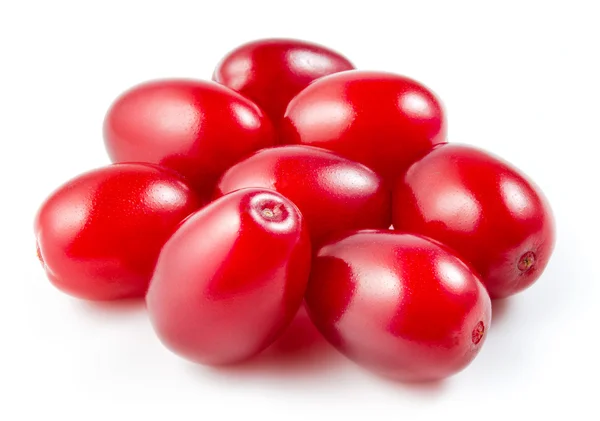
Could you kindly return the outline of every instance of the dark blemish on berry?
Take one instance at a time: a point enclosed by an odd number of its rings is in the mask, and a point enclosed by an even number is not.
[[[38,260],[39,260],[43,267],[44,265],[45,267],[45,263],[41,253],[40,247],[38,242],[36,242],[36,252]]]
[[[479,321],[475,327],[472,332],[472,343],[476,345],[480,343],[485,333],[485,327],[483,322]]]

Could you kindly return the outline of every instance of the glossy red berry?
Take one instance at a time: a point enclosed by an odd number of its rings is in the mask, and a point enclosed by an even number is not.
[[[131,89],[117,99],[107,113],[104,124],[104,137],[108,153],[114,163],[135,161],[155,163],[175,170],[187,178],[196,190],[205,197],[210,197],[215,183],[223,172],[238,161],[256,150],[273,145],[275,139],[272,124],[256,105],[232,90],[213,82],[186,80],[161,80],[144,83]]]
[[[316,81],[301,92],[290,102],[286,111],[282,129],[284,143],[296,143],[326,148],[368,166],[390,181],[402,174],[410,164],[422,156],[435,145],[445,141],[446,125],[442,106],[434,94],[427,88],[414,80],[401,76],[383,72],[349,71],[325,77]]]
[[[306,299],[310,317],[321,332],[337,349],[356,362],[382,375],[405,381],[418,381],[439,379],[452,375],[467,366],[481,349],[490,324],[491,303],[483,285],[469,267],[444,246],[419,236],[395,233],[391,231],[361,231],[329,242],[320,249],[313,263]]]
[[[354,68],[352,64],[344,57],[336,52],[322,46],[304,41],[285,39],[262,39],[245,44],[235,49],[225,56],[215,69],[213,79],[251,99],[262,108],[277,126],[283,117],[286,107],[291,99],[314,80],[330,74]]]
[[[308,234],[302,215],[292,203],[276,192],[262,189],[243,189],[222,197],[189,217],[169,240],[161,252],[146,300],[152,323],[162,342],[174,352],[190,360],[205,364],[221,364],[234,363],[255,355],[272,343],[293,318],[302,303],[310,267],[311,252]]]
[[[492,298],[502,298],[516,293],[530,286],[541,274],[547,264],[553,249],[555,239],[553,218],[550,207],[539,188],[510,164],[484,151],[466,145],[448,144],[439,146],[411,167],[404,178],[398,180],[393,193],[393,225],[397,230],[422,234],[440,241],[454,249],[479,272]]]
[[[201,205],[201,201],[193,191],[172,171],[145,164],[116,164],[85,173],[71,180],[52,193],[42,205],[36,217],[35,226],[38,254],[49,278],[56,287],[71,295],[88,300],[109,300],[144,296],[153,271],[160,249],[181,221]]]
[[[323,149],[306,146],[282,146],[259,151],[229,169],[217,184],[217,194],[222,195],[246,187],[258,187],[274,189],[295,203],[306,219],[313,244],[317,244],[330,235],[345,230],[368,228],[386,228],[390,225],[391,195],[378,175],[363,165],[349,160]]]

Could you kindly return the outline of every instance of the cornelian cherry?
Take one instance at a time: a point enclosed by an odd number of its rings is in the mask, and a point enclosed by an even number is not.
[[[146,299],[152,323],[158,335],[166,346],[183,357],[204,364],[225,364],[238,362],[259,353],[276,339],[290,322],[302,303],[310,268],[311,250],[308,234],[304,219],[294,204],[276,192],[262,189],[242,189],[219,198],[189,217],[166,243],[160,254]]]
[[[322,334],[339,350],[355,362],[385,376],[407,381],[418,381],[440,379],[460,371],[472,361],[482,347],[490,323],[491,311],[490,299],[477,275],[448,248],[423,237],[386,231],[359,231],[328,242],[319,250],[313,264],[306,299],[309,315]]]
[[[541,275],[549,260],[555,242],[554,221],[550,207],[542,192],[533,182],[508,163],[482,150],[469,146],[454,144],[440,145],[412,166],[405,176],[397,181],[393,194],[393,225],[397,230],[422,234],[440,241],[452,248],[478,271],[492,298],[503,298],[523,290],[533,284]]]

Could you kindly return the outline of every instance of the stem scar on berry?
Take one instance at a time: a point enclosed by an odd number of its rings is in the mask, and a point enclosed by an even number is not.
[[[522,272],[526,272],[530,270],[534,265],[536,260],[536,256],[535,255],[532,251],[528,251],[520,257],[518,264],[518,269]]]

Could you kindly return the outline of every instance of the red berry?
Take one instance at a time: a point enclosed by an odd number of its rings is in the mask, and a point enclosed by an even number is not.
[[[260,189],[242,189],[222,197],[189,217],[169,240],[161,252],[147,296],[147,304],[153,326],[164,344],[179,355],[196,362],[207,364],[224,364],[238,362],[256,354],[273,342],[292,319],[302,303],[310,267],[311,250],[307,230],[300,212],[292,203],[276,192]]]
[[[330,74],[355,68],[346,58],[335,52],[322,46],[303,41],[283,39],[262,39],[245,44],[235,49],[225,56],[214,71],[213,80],[223,84],[252,100],[262,108],[277,126],[283,117],[286,107],[291,99],[314,80]]]
[[[142,297],[146,292],[160,249],[181,221],[200,206],[200,199],[179,177],[170,171],[146,164],[117,164],[84,173],[58,188],[42,205],[35,220],[35,230],[37,241],[37,252],[49,278],[55,286],[67,293],[77,297],[92,300],[109,300],[133,297]]]
[[[443,110],[439,101],[429,89],[415,81],[405,77],[382,72],[350,71],[325,77],[313,83],[294,98],[287,108],[282,129],[284,143],[297,143],[326,148],[368,166],[390,181],[401,175],[410,164],[422,156],[433,146],[445,141],[446,125]]]
[[[346,230],[366,228],[387,228],[390,224],[391,200],[389,190],[384,187],[382,179],[371,170],[363,165],[346,159],[323,149],[305,146],[283,146],[261,150],[228,170],[217,185],[217,194],[222,195],[246,187],[259,187],[273,189],[295,202],[306,219],[314,246],[331,234]]]
[[[331,343],[352,360],[383,375],[406,381],[417,381],[439,379],[452,375],[467,366],[479,352],[490,324],[491,310],[490,299],[480,281],[470,268],[444,246],[418,236],[387,231],[362,231],[331,241],[320,249],[313,263],[306,298],[309,314],[316,326]]]
[[[254,151],[272,145],[275,139],[272,124],[255,104],[233,91],[213,82],[185,80],[161,80],[142,84],[131,89],[118,98],[108,111],[104,125],[104,134],[107,150],[113,162],[139,161],[159,164],[173,169],[185,176],[197,191],[205,197],[209,197],[217,180],[226,169]]]
[[[479,272],[492,298],[502,298],[516,293],[530,286],[541,274],[548,262],[554,246],[554,224],[551,210],[541,191],[519,171],[506,162],[481,150],[469,146],[448,144],[438,147],[412,166],[404,178],[398,180],[393,193],[393,226],[398,230],[422,234],[440,241],[454,249]]]

